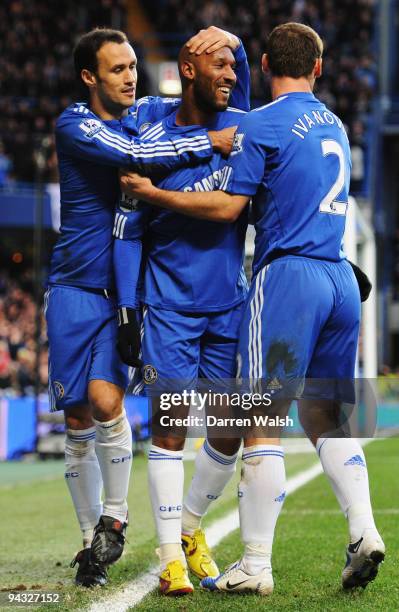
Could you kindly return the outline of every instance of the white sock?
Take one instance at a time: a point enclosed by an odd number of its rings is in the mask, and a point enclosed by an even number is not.
[[[96,438],[95,447],[102,474],[104,489],[104,501],[103,514],[125,522],[127,518],[127,498],[132,460],[132,437],[131,428],[124,411],[123,413],[114,419],[106,422],[95,421],[96,431]]]
[[[75,430],[67,429],[65,445],[65,479],[70,492],[83,537],[83,544],[85,548],[90,546],[93,536],[93,531],[102,513],[101,493],[102,485],[101,473],[95,450],[95,427],[83,430]]]
[[[183,451],[171,451],[152,445],[149,452],[148,477],[150,494],[155,524],[160,545],[161,568],[165,566],[168,561],[172,560],[171,555],[176,554],[173,559],[179,558],[183,560],[184,556],[181,547],[181,519],[184,478]],[[176,545],[171,547],[166,545]]]
[[[182,532],[193,536],[194,531],[200,526],[201,517],[205,514],[212,501],[217,499],[235,472],[238,453],[230,456],[222,453],[213,448],[206,439],[196,456],[195,465],[195,471],[187,494],[184,501],[182,517]]]
[[[249,574],[256,575],[266,568],[271,568],[271,557],[275,526],[285,498],[285,486],[286,482],[284,460],[284,452],[281,446],[262,444],[244,448],[243,454],[242,475],[238,490],[240,523],[242,539],[245,545],[245,550],[242,562],[244,568]]]
[[[163,571],[166,567],[169,562],[179,560],[186,568],[187,564],[186,559],[182,549],[181,543],[168,543],[166,544],[162,544],[156,551],[160,561],[160,570]]]
[[[357,542],[361,537],[364,529],[369,528],[375,529],[375,525],[371,505],[369,489],[368,474],[365,457],[358,440],[350,438],[318,438],[316,448],[325,473],[328,477],[340,506],[348,521],[351,542]]]

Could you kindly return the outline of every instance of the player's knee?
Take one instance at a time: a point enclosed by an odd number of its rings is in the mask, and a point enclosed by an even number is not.
[[[298,402],[298,415],[300,423],[309,439],[315,446],[319,437],[348,437],[349,433],[348,424],[348,416],[337,402],[326,400],[318,400],[314,401],[306,400],[302,400]]]
[[[208,440],[213,449],[225,455],[231,456],[235,455],[238,451],[240,447],[241,443],[241,438],[237,438],[219,439],[221,438],[214,439],[208,438]]]
[[[75,406],[65,409],[64,414],[65,421],[67,429],[76,430],[85,430],[90,428],[94,426],[92,415],[92,411],[90,407],[86,405],[79,406]]]
[[[104,383],[101,385],[93,385],[89,386],[89,400],[93,413],[94,419],[101,421],[106,421],[115,419],[123,412],[123,391],[114,385]]]
[[[185,442],[185,438],[181,437],[158,437],[154,436],[152,440],[153,445],[171,451],[179,451],[183,449]]]

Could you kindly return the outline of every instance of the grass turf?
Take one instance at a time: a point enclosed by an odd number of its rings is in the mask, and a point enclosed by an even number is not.
[[[399,532],[398,527],[399,491],[397,485],[397,476],[399,469],[399,438],[373,442],[365,451],[368,462],[376,521],[387,546],[387,561],[381,568],[377,580],[365,589],[350,593],[343,592],[340,586],[340,576],[344,563],[344,552],[347,541],[347,528],[324,474],[320,476],[287,498],[277,526],[273,557],[273,571],[276,589],[270,598],[261,598],[256,595],[236,595],[207,592],[197,589],[192,596],[179,599],[164,598],[153,592],[134,608],[136,612],[164,611],[199,612],[204,610],[237,612],[268,609],[273,612],[300,611],[309,612],[323,610],[333,611],[372,612],[379,610],[386,612],[397,612],[399,608],[399,555]],[[242,551],[238,531],[226,538],[214,551],[220,567],[238,559]]]
[[[273,611],[326,609],[398,611],[399,607],[399,588],[396,584],[399,566],[397,553],[399,541],[396,515],[390,510],[399,508],[399,493],[395,487],[399,463],[399,439],[373,442],[366,450],[377,522],[389,548],[387,561],[376,583],[369,586],[365,592],[348,595],[340,591],[339,580],[347,537],[345,524],[324,475],[318,478],[288,498],[279,521],[274,552],[274,572],[276,587],[273,596],[266,600],[253,595],[229,596],[196,590],[193,596],[180,599],[162,598],[154,593],[147,596],[135,609],[145,611],[249,610],[267,606]],[[0,542],[0,589],[13,588],[19,585],[45,590],[55,589],[61,592],[64,599],[61,606],[46,605],[43,610],[75,610],[83,608],[104,595],[108,595],[156,563],[154,551],[156,542],[146,484],[146,459],[135,458],[129,503],[132,515],[125,555],[110,571],[110,585],[102,590],[85,590],[71,585],[75,570],[68,568],[68,561],[79,547],[80,535],[66,488],[57,465],[54,480],[42,481],[34,466],[26,466],[26,479],[17,479],[17,486],[0,488]],[[221,568],[241,555],[239,534],[235,532],[226,538],[214,551]],[[213,506],[205,522],[211,522],[236,506],[236,477],[224,494]],[[287,455],[287,475],[291,476],[313,464],[315,455]],[[191,479],[193,462],[186,462],[186,485]],[[35,480],[28,480],[30,469]]]

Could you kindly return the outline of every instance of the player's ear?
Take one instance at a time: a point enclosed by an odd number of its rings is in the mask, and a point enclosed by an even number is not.
[[[181,75],[186,79],[190,81],[194,80],[195,74],[195,68],[193,63],[188,61],[183,61],[180,66]]]
[[[268,55],[265,53],[264,53],[261,60],[262,70],[264,73],[268,73],[269,71],[269,66]]]
[[[96,77],[94,73],[87,69],[82,69],[81,74],[81,78],[83,82],[87,87],[92,88],[97,84],[96,79]]]
[[[315,78],[319,78],[322,74],[322,58],[317,58],[315,63],[314,74]]]

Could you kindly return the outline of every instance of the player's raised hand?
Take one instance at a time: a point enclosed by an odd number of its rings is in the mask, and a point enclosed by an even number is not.
[[[209,54],[223,47],[228,47],[233,51],[239,47],[240,41],[238,37],[230,33],[215,26],[211,26],[206,29],[202,29],[187,42],[185,46],[187,47],[190,53],[198,55],[205,52],[205,53]]]
[[[232,148],[234,137],[237,127],[238,126],[233,126],[219,131],[209,131],[208,136],[211,141],[214,151],[221,153],[224,156],[228,156],[230,153]]]
[[[119,175],[119,179],[120,183],[121,191],[137,199],[146,200],[146,196],[148,196],[153,192],[154,187],[150,179],[142,176],[133,172],[126,171],[124,170],[120,170]]]

